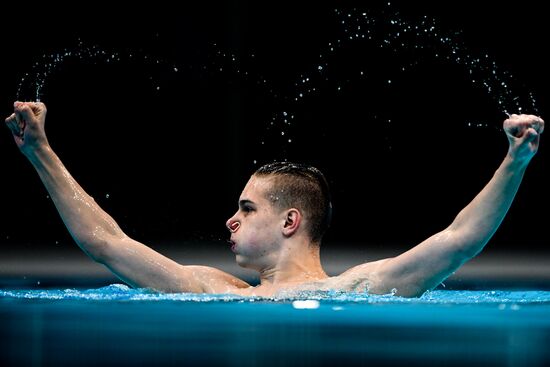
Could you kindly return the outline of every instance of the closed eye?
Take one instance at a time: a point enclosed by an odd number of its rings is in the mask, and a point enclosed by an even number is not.
[[[255,209],[249,206],[244,206],[240,209],[244,212],[248,212],[247,213],[252,211]]]
[[[241,200],[239,203],[239,207],[241,211],[247,213],[251,212],[255,210],[254,206],[251,204],[252,202],[248,200]]]

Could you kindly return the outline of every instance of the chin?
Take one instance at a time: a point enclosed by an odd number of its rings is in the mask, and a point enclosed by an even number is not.
[[[243,266],[241,265],[243,262],[243,257],[241,255],[237,254],[235,254],[235,261],[236,261],[238,265]]]
[[[241,255],[237,254],[236,255],[236,261],[239,266],[245,268],[250,268],[250,265],[246,258]]]
[[[258,266],[254,266],[254,264],[250,262],[250,260],[245,257],[241,255],[237,254],[236,257],[236,261],[239,266],[243,268],[259,271],[259,270]]]

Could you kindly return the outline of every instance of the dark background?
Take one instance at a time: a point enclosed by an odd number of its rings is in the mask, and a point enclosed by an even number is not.
[[[463,50],[472,55],[489,55],[501,71],[514,75],[508,92],[523,101],[530,90],[536,99],[536,110],[525,103],[524,112],[546,116],[549,102],[546,14],[535,1],[482,7],[475,2],[458,2],[370,3],[354,9],[354,4],[338,5],[342,13],[336,14],[334,4],[326,4],[229,2],[200,5],[183,5],[182,9],[158,2],[150,6],[115,8],[89,3],[81,8],[27,7],[5,9],[1,26],[2,53],[0,113],[9,116],[14,99],[35,100],[33,77],[57,52],[78,49],[78,43],[106,51],[107,56],[68,58],[48,72],[40,98],[48,105],[47,131],[50,143],[75,178],[121,226],[131,236],[150,245],[180,246],[188,241],[208,241],[223,244],[227,236],[224,222],[236,209],[239,193],[255,167],[278,158],[314,164],[325,173],[333,190],[334,220],[323,245],[329,250],[344,247],[402,252],[445,227],[489,180],[507,151],[507,139],[499,127],[506,116],[492,94],[471,83],[467,67],[433,57],[433,52],[450,53],[427,42],[423,51],[408,47],[396,52],[379,47],[380,42],[347,42],[328,58],[327,43],[344,38],[341,25],[343,13],[367,11],[383,24],[396,12],[415,25],[425,16],[436,19],[442,33],[456,36]],[[38,246],[61,252],[75,247],[31,165],[19,153],[7,128],[0,132],[1,247]],[[548,249],[547,221],[548,191],[546,138],[533,161],[511,210],[486,251],[511,253],[528,250],[534,256]],[[316,91],[295,102],[301,76],[309,76]],[[321,52],[328,61],[324,82],[316,72]],[[293,116],[290,127],[283,124],[283,112]],[[478,80],[492,77],[488,70],[476,76]],[[25,73],[30,73],[19,93],[18,86]],[[121,58],[106,62],[114,52]]]

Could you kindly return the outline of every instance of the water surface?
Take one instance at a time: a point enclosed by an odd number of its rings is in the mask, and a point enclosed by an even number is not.
[[[389,295],[378,296],[330,292],[316,292],[275,299],[229,295],[159,294],[115,284],[110,286],[96,289],[0,290],[0,312],[3,365],[138,365],[232,365],[244,366],[299,365],[303,366],[395,364],[420,365],[544,365],[550,361],[550,354],[547,350],[550,340],[550,291],[432,291],[419,298],[408,299]]]

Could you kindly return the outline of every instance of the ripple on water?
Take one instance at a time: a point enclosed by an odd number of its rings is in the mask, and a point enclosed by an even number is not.
[[[134,289],[122,284],[113,284],[105,287],[94,289],[69,289],[59,290],[55,289],[43,290],[0,290],[0,298],[11,299],[64,300],[103,301],[172,301],[195,302],[290,302],[304,300],[312,300],[329,303],[408,304],[498,304],[500,308],[522,304],[541,304],[550,303],[550,291],[522,290],[509,291],[497,290],[476,291],[468,290],[438,290],[427,292],[419,298],[403,298],[391,294],[383,295],[370,295],[366,293],[359,293],[332,291],[317,291],[297,292],[276,297],[248,297],[230,294],[160,293],[151,291],[147,289]]]

